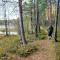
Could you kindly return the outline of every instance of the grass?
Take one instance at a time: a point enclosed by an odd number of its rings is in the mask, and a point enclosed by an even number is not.
[[[60,60],[60,30],[58,30],[58,42],[56,42],[56,49],[55,47],[56,51],[56,60]]]
[[[39,33],[37,38],[36,39],[35,33],[31,34],[27,33],[25,33],[26,39],[30,42],[34,41],[35,40],[42,40],[46,39],[47,35],[45,31],[43,30],[41,30],[40,33]]]
[[[0,59],[3,60],[3,57],[5,60],[6,54],[8,50],[11,46],[15,45],[16,41],[17,40],[19,40],[14,37],[15,36],[11,37],[13,36],[7,37],[6,36],[0,39]],[[13,41],[12,38],[16,39]]]
[[[10,55],[10,54],[14,55],[12,54],[17,54],[21,56],[25,56],[24,57],[28,56],[34,52],[36,52],[40,46],[39,45],[37,42],[37,41],[30,43],[27,44],[27,46],[22,46],[24,45],[20,44],[18,37],[19,36],[11,36],[7,37],[3,37],[1,41],[0,39],[0,59],[3,60],[3,59],[6,60],[4,59],[8,60],[8,58],[10,59],[11,58]],[[8,55],[9,57],[7,57]]]
[[[8,29],[8,32],[16,32],[18,30],[16,29]],[[0,29],[1,32],[5,32],[5,29]]]
[[[27,34],[26,32],[26,39],[28,43],[26,46],[24,46],[20,43],[19,36],[10,36],[6,37],[8,36],[2,36],[4,37],[0,38],[0,60],[12,60],[13,59],[11,55],[12,53],[12,55],[15,54],[19,55],[20,56],[24,56],[24,57],[28,56],[32,54],[38,50],[39,50],[40,46],[38,41],[46,38],[46,34],[42,29],[40,34],[39,32],[39,37],[35,39],[35,38],[34,34]]]

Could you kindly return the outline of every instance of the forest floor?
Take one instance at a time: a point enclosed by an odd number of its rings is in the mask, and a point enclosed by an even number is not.
[[[55,60],[56,58],[55,48],[54,41],[50,40],[40,40],[39,44],[40,42],[40,47],[39,51],[38,51],[35,53],[27,57],[21,57],[17,55],[14,56],[14,60]]]

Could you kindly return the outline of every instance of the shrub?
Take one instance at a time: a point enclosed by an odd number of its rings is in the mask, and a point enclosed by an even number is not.
[[[0,47],[0,58],[3,56],[4,52],[3,48]]]
[[[46,35],[41,35],[37,38],[39,38],[39,40],[47,38],[46,37]]]
[[[15,53],[21,56],[25,56],[24,57],[28,56],[34,52],[38,50],[39,46],[38,44],[28,44],[25,46],[22,45],[18,46],[18,49],[16,46],[12,48],[9,49],[10,54],[11,53]]]
[[[17,50],[17,53],[22,56],[27,56],[36,51],[37,50],[38,50],[37,46],[31,45],[26,46],[22,47]]]
[[[17,47],[10,47],[9,52],[14,53],[16,53]]]

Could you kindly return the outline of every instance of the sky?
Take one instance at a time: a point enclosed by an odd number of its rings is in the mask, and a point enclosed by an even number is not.
[[[19,8],[18,10],[18,4],[14,3],[9,3],[9,2],[5,4],[5,8],[6,7],[5,9],[3,5],[2,7],[1,5],[5,3],[2,2],[2,0],[0,0],[0,16],[0,20],[9,19],[16,19],[19,15],[19,10],[18,12]],[[6,14],[6,18],[4,18],[4,10],[6,9]],[[18,3],[18,0],[8,0],[9,1],[17,1]],[[25,0],[23,2],[27,1],[29,0]],[[6,0],[4,0],[5,2]]]

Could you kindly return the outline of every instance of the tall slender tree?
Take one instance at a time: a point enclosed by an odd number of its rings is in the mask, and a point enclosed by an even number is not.
[[[40,1],[37,0],[36,3],[36,31],[35,29],[36,33],[36,37],[38,37],[39,29],[40,29],[39,26],[40,28],[39,23],[39,3],[38,2]]]
[[[36,22],[36,0],[33,0],[34,4],[33,3],[34,7],[34,25],[35,35],[37,38],[37,33]]]
[[[34,5],[33,3],[34,7],[34,22],[35,28],[34,29],[36,30],[36,0],[34,0]],[[36,33],[36,31],[34,32]]]
[[[33,34],[33,17],[32,19],[33,15],[32,17],[33,13],[33,10],[32,12],[33,8],[33,0],[30,0],[30,11],[31,23],[31,31]]]
[[[52,25],[52,0],[50,0],[50,22]]]
[[[59,10],[59,0],[57,0],[56,4],[57,2],[57,12],[55,24],[55,40],[57,43],[57,26],[58,22]]]
[[[19,21],[20,29],[21,37],[23,45],[27,44],[27,42],[25,38],[24,30],[23,23],[23,17],[22,13],[23,15],[22,8],[22,0],[18,0],[19,2],[19,15],[20,13]]]
[[[49,17],[48,17],[50,25],[52,22],[52,0],[48,0],[48,6],[49,10],[48,8],[49,12]]]
[[[1,0],[4,2],[4,9],[3,7],[4,11],[4,16],[5,24],[6,36],[8,36],[8,23],[7,25],[8,21],[7,23],[6,12],[6,1]]]

